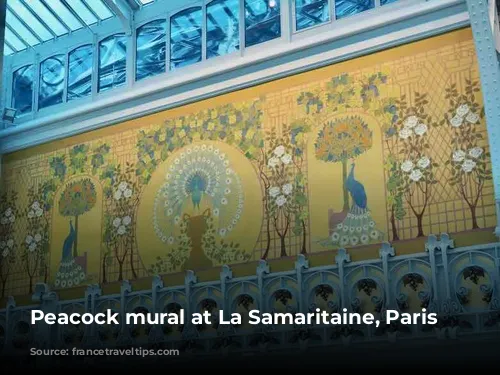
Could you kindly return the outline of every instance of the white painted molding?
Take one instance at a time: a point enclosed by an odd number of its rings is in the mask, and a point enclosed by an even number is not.
[[[339,27],[305,38],[298,38],[289,43],[277,44],[271,49],[256,49],[252,53],[238,58],[224,59],[217,63],[194,65],[185,70],[183,74],[172,74],[150,80],[143,85],[138,84],[125,91],[110,93],[93,102],[77,106],[73,109],[35,119],[0,131],[0,155],[39,144],[103,127],[111,124],[200,100],[310,69],[351,58],[406,42],[416,40],[468,24],[470,16],[465,12],[369,39],[315,55],[265,69],[197,89],[149,102],[122,110],[84,120],[75,121],[76,116],[81,116],[138,98],[146,98],[152,94],[208,78],[212,76],[233,71],[308,48],[337,40],[398,22],[412,19],[418,16],[428,14],[453,6],[462,4],[464,0],[439,0],[413,3],[394,12],[379,12],[369,17],[359,18],[359,22],[348,22]]]

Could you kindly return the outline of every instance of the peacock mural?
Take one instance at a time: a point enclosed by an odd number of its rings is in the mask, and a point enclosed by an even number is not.
[[[63,288],[76,286],[82,283],[86,278],[86,274],[82,265],[77,263],[77,259],[74,257],[73,250],[76,237],[76,231],[73,225],[73,222],[70,218],[69,223],[69,233],[65,239],[63,244],[61,262],[55,279],[54,284],[57,287]]]

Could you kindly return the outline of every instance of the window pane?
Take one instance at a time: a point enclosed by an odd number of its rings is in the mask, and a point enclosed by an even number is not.
[[[47,28],[35,17],[31,11],[27,8],[18,0],[9,0],[9,5],[14,11],[25,23],[29,25],[32,30],[44,41],[50,40],[54,37]]]
[[[374,8],[375,4],[374,3],[375,0],[335,0],[335,10],[336,18],[339,19],[365,11]]]
[[[99,45],[99,91],[104,91],[121,85],[126,82],[126,61],[127,37],[123,34],[115,34],[101,41]]]
[[[33,90],[34,74],[35,69],[33,65],[29,65],[19,69],[14,72],[13,76],[12,91],[12,95],[11,106],[17,110],[17,115],[27,113],[32,111]]]
[[[6,27],[5,30],[5,37],[6,41],[18,51],[21,51],[27,48],[27,47],[24,42],[19,39],[10,29],[11,28]]]
[[[214,0],[208,4],[207,9],[207,58],[221,56],[235,51],[239,49],[239,0]]]
[[[80,21],[76,18],[60,0],[52,0],[50,1],[45,1],[44,5],[45,4],[50,8],[52,12],[58,15],[68,27],[70,27],[73,31],[82,28],[83,26]]]
[[[14,51],[6,44],[4,44],[4,55],[10,55],[14,53]]]
[[[166,68],[166,20],[156,20],[140,27],[137,31],[136,71],[136,80],[139,80],[165,72]]]
[[[281,37],[280,0],[245,0],[245,45],[248,47],[277,38]]]
[[[32,46],[39,44],[39,40],[34,36],[32,32],[25,27],[22,23],[14,14],[7,10],[6,13],[6,23],[22,37],[25,42]]]
[[[68,84],[67,99],[68,101],[80,98],[85,97],[91,94],[92,84],[93,52],[93,45],[85,45],[74,50],[69,54],[68,69]]]
[[[34,12],[40,16],[46,23],[55,33],[56,35],[60,36],[65,34],[68,32],[65,26],[55,17],[51,11],[50,11],[39,1],[29,1],[25,2],[31,9]]]
[[[57,55],[47,59],[40,64],[40,81],[38,105],[39,109],[54,105],[62,102],[63,98],[65,73],[65,55],[61,54],[62,55]]]
[[[103,0],[94,0],[88,1],[88,0],[84,3],[88,6],[98,15],[101,20],[107,19],[113,16],[113,14],[102,1]]]
[[[97,22],[98,20],[89,10],[82,2],[81,0],[72,0],[67,2],[67,3],[79,16],[87,25],[91,25]]]
[[[171,18],[171,30],[170,34],[171,44],[170,68],[173,69],[192,64],[201,61],[202,55],[202,11],[201,7],[196,7],[187,9],[178,13]]]
[[[329,6],[329,0],[296,0],[295,5],[296,30],[300,30],[315,26],[330,21]]]
[[[381,0],[381,5],[383,5],[396,2],[397,1],[399,0]]]

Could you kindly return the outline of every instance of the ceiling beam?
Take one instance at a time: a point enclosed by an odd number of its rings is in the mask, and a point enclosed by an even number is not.
[[[124,28],[127,35],[130,35],[132,30],[132,25],[134,10],[131,6],[128,1],[124,0],[103,0],[104,2],[119,19],[122,23]]]

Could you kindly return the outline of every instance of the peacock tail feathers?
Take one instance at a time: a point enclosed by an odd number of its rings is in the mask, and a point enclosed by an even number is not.
[[[54,285],[57,287],[64,288],[77,286],[84,282],[86,278],[86,274],[82,266],[76,263],[74,259],[69,259],[71,260],[61,262],[56,277]]]

